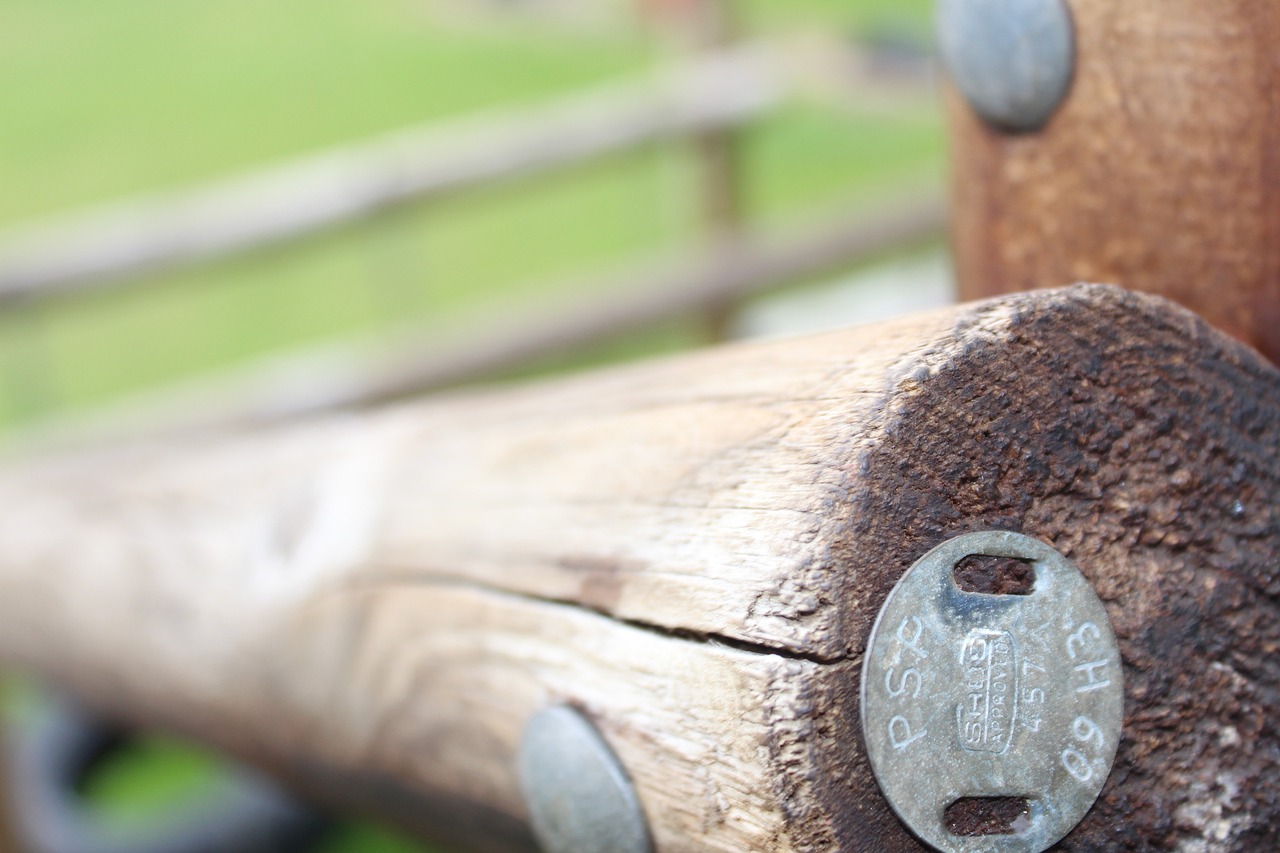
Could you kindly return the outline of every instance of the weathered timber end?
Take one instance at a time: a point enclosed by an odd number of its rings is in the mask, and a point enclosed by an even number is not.
[[[1058,850],[1267,850],[1279,841],[1280,583],[1280,374],[1257,354],[1165,301],[1100,286],[1019,295],[815,338],[738,346],[524,388],[453,395],[410,406],[209,440],[10,467],[0,485],[0,660],[59,680],[111,712],[207,740],[274,769],[315,794],[389,816],[417,832],[476,850],[532,850],[514,765],[519,732],[531,714],[551,703],[571,703],[593,720],[633,777],[660,851],[921,850],[891,812],[870,773],[859,730],[859,666],[870,626],[893,583],[927,550],[962,531],[1015,529],[1048,542],[1077,564],[1107,606],[1125,662],[1125,724],[1115,768],[1095,807]]]

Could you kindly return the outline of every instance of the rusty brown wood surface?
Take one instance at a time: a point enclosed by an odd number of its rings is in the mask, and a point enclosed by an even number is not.
[[[955,198],[955,246],[962,297],[971,298],[1082,281],[1101,281],[1163,295],[1198,311],[1212,323],[1259,348],[1274,361],[1280,359],[1280,49],[1280,3],[1251,0],[1069,0],[1076,27],[1078,51],[1074,81],[1067,100],[1041,132],[1011,135],[986,127],[956,95],[950,96]]]
[[[514,390],[447,396],[412,406],[226,438],[11,468],[0,474],[0,662],[41,673],[130,718],[195,736],[267,765],[332,801],[385,814],[421,834],[478,850],[531,850],[514,763],[521,727],[546,704],[569,703],[587,713],[632,775],[661,853],[922,850],[893,814],[871,775],[859,728],[859,671],[869,630],[889,590],[920,555],[960,532],[1003,528],[1041,538],[1071,558],[1098,592],[1114,625],[1125,669],[1124,728],[1114,770],[1095,807],[1058,850],[1272,851],[1280,841],[1280,503],[1280,372],[1254,352],[1169,303],[1109,287],[1031,293],[811,338],[732,347]]]

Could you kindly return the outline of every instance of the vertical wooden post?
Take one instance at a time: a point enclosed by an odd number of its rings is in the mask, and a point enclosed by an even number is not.
[[[23,299],[12,306],[3,325],[3,382],[7,396],[10,417],[17,422],[56,411],[63,403],[53,362],[48,315],[44,307],[33,300]]]
[[[736,130],[728,128],[714,128],[694,137],[700,212],[705,239],[714,244],[727,242],[739,234],[744,223],[744,214]],[[728,46],[736,36],[730,3],[725,0],[699,0],[694,7],[695,42],[700,49],[712,50]],[[728,339],[736,305],[733,301],[725,301],[711,307],[705,314],[708,336],[712,341],[719,342]]]
[[[1085,280],[1107,282],[1167,296],[1197,311],[1219,327],[1251,343],[1275,361],[1280,360],[1280,47],[1280,3],[1244,0],[1068,0],[1076,27],[1077,58],[1072,91],[1048,125],[1038,133],[1008,134],[983,124],[957,94],[951,96],[955,207],[955,249],[961,296],[971,298]]]
[[[739,134],[733,127],[708,128],[690,136],[694,171],[694,192],[701,235],[704,241],[713,245],[723,245],[741,234],[745,224],[745,212],[739,155]],[[646,21],[670,31],[681,46],[693,51],[716,51],[730,46],[738,36],[732,0],[640,0],[640,12]],[[720,342],[728,339],[738,301],[726,298],[700,312],[710,342]]]

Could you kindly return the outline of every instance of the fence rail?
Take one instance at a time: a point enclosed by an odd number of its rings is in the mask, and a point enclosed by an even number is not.
[[[310,235],[316,231],[362,218],[385,207],[577,163],[654,141],[739,125],[761,115],[783,97],[786,82],[776,52],[758,44],[731,48],[694,58],[643,81],[603,86],[540,106],[404,131],[369,143],[306,158],[213,185],[115,205],[0,236],[0,305],[99,287],[125,279]]]
[[[796,93],[818,94],[822,81],[844,80],[847,96],[874,101],[885,81],[835,74],[829,56],[852,56],[847,48],[811,42],[727,45],[715,37],[699,53],[639,82],[604,85],[547,103],[414,129],[199,188],[118,204],[0,236],[0,309],[21,310],[49,297],[110,287],[149,274],[290,240],[358,220],[386,207],[541,173],[661,140],[688,143],[699,167],[695,191],[704,219],[700,244],[685,257],[638,265],[571,290],[582,295],[571,301],[534,305],[462,325],[462,331],[442,338],[440,330],[419,324],[377,336],[311,347],[117,403],[86,416],[44,418],[32,428],[5,437],[9,450],[58,447],[202,428],[249,425],[335,408],[351,408],[476,379],[678,317],[699,314],[706,319],[711,339],[722,337],[733,309],[742,299],[790,281],[851,266],[876,252],[929,239],[944,228],[944,203],[936,194],[906,199],[874,213],[863,207],[772,232],[748,226],[743,215],[735,132]],[[23,374],[20,386],[30,386],[39,376]],[[826,70],[813,66],[826,53]]]
[[[592,283],[588,295],[512,307],[496,317],[491,313],[458,323],[454,332],[416,325],[371,338],[326,344],[256,361],[242,368],[128,399],[90,414],[49,422],[6,437],[10,451],[88,445],[199,430],[260,425],[336,409],[353,409],[480,379],[520,365],[577,350],[677,318],[717,308],[803,278],[845,269],[891,250],[921,244],[940,235],[946,222],[946,206],[940,195],[927,194],[871,209],[864,205],[833,216],[766,231],[748,231],[690,256],[649,263]]]

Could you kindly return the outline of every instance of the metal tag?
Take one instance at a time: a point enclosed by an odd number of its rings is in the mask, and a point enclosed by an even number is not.
[[[862,670],[862,729],[875,777],[895,812],[919,838],[945,853],[1039,853],[1062,838],[1088,813],[1110,772],[1121,732],[1123,691],[1119,651],[1104,607],[1081,573],[1056,550],[1033,538],[1011,532],[994,531],[961,535],[930,551],[904,575],[888,597],[871,632]],[[995,595],[963,591],[955,580],[954,567],[971,554],[1027,560],[1035,576],[1030,595]],[[1025,798],[1027,810],[998,834],[961,837],[946,828],[947,807],[964,798]]]

